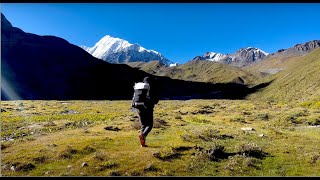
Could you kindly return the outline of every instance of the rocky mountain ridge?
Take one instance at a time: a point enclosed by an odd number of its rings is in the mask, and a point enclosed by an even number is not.
[[[206,60],[229,64],[240,67],[247,66],[258,61],[260,61],[264,59],[269,53],[267,53],[260,49],[252,47],[247,47],[249,48],[242,48],[238,50],[234,53],[229,55],[230,54],[224,54],[212,52],[207,52],[203,55],[201,56],[197,56],[192,60]]]

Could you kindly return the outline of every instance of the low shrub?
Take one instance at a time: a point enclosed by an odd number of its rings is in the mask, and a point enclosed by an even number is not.
[[[70,159],[74,157],[72,156],[76,154],[79,153],[79,151],[75,149],[71,148],[73,147],[68,147],[68,148],[62,151],[59,155],[59,157],[65,159]]]
[[[246,123],[245,118],[240,116],[237,116],[232,118],[231,117],[230,122],[235,122]]]
[[[227,156],[224,150],[224,146],[218,145],[214,145],[212,146],[208,149],[205,151],[207,156],[210,159],[208,160],[215,161],[219,161],[219,159],[223,159],[227,157]]]
[[[155,117],[153,124],[154,122],[153,127],[156,128],[160,128],[164,126],[167,126],[168,125],[166,121],[162,119],[156,118]]]
[[[312,115],[314,116],[310,116],[306,119],[305,124],[313,126],[318,125],[320,125],[320,115]]]
[[[97,153],[96,151],[93,157],[93,158],[101,161],[105,161],[107,158],[107,154],[104,152],[102,152],[98,151]]]
[[[117,127],[111,126],[107,126],[103,128],[106,130],[113,131],[119,131],[122,130]]]
[[[31,163],[27,163],[23,162],[23,163],[18,162],[16,163],[12,163],[11,167],[13,167],[13,170],[16,171],[21,171],[25,172],[33,170],[36,166],[35,165]]]
[[[195,117],[191,117],[190,120],[191,122],[198,123],[208,123],[211,122],[203,118]]]
[[[205,141],[212,141],[216,139],[225,139],[230,138],[230,139],[234,137],[230,135],[220,134],[220,131],[218,130],[210,129],[206,129],[206,131],[205,129],[201,135],[199,135],[199,138]]]
[[[118,166],[118,164],[113,161],[107,162],[109,161],[105,162],[104,162],[100,164],[99,165],[99,170],[102,171],[108,169],[114,168]]]
[[[238,147],[239,154],[243,155],[247,157],[252,157],[256,158],[261,159],[265,158],[268,154],[264,152],[263,152],[262,148],[257,145],[258,144],[253,143],[249,143],[247,144],[243,144]]]
[[[318,155],[312,155],[310,159],[310,163],[313,164],[314,164],[318,161],[320,161],[320,154],[316,154]]]
[[[148,164],[144,169],[145,172],[150,172],[154,171],[155,172],[159,170],[154,164]]]
[[[33,161],[37,164],[41,164],[45,162],[48,158],[49,157],[44,156],[38,156],[40,157],[33,158]]]
[[[90,146],[85,146],[81,151],[82,154],[88,154],[92,153],[96,151],[97,150]]]
[[[171,146],[170,148],[166,148],[161,150],[158,152],[153,153],[153,156],[161,160],[165,160],[164,161],[168,160],[175,159],[181,156],[182,155],[173,148]]]
[[[109,176],[121,176],[121,172],[117,171],[111,171],[109,174]]]
[[[237,174],[240,173],[245,173],[243,172],[250,170],[247,168],[251,168],[260,169],[258,165],[261,163],[259,160],[249,157],[242,155],[236,154],[238,155],[232,156],[231,156],[228,158],[228,162],[224,165],[224,169],[227,170],[228,170]]]
[[[217,139],[222,139],[222,140],[226,139],[230,139],[234,138],[233,136],[225,134],[220,134],[220,132],[221,131],[210,128],[205,128],[207,129],[199,130],[192,130],[187,133],[180,136],[180,137],[183,141],[190,142],[195,142],[200,140],[202,141],[211,142]]]
[[[270,114],[268,113],[258,113],[256,116],[257,119],[261,120],[266,121],[270,119]]]
[[[207,160],[212,161],[221,161],[219,160],[224,159],[229,158],[227,157],[233,153],[226,153],[224,150],[224,146],[220,145],[216,143],[212,143],[209,145],[205,145],[207,146],[206,148],[204,147],[197,146],[194,148],[198,151],[195,154],[196,159],[202,160],[203,161]]]

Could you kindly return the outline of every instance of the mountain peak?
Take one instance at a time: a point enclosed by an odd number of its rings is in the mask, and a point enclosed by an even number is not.
[[[248,47],[246,48],[241,48],[234,53],[229,55],[230,54],[224,54],[213,52],[206,52],[204,55],[195,57],[193,60],[206,60],[224,63],[228,64],[232,64],[236,66],[245,66],[262,59],[268,55],[270,53],[267,53],[260,49],[255,47]]]
[[[110,35],[106,35],[96,43],[94,47],[107,49],[108,53],[114,53],[122,50],[123,49],[128,48],[126,47],[132,46],[132,44],[125,40],[118,38],[111,37]],[[101,54],[97,53],[97,57],[98,56]]]
[[[320,40],[311,40],[313,41],[304,42],[306,43],[297,44],[290,48],[286,49],[281,49],[277,51],[278,52],[272,54],[272,56],[277,57],[288,56],[297,56],[306,54],[315,49],[320,47]]]
[[[247,52],[253,51],[260,52],[266,55],[270,54],[258,48],[254,47],[248,47],[246,48],[241,48],[236,52],[245,51],[249,51]]]
[[[3,29],[12,28],[13,27],[11,23],[7,20],[5,16],[1,13],[1,28]]]
[[[318,47],[320,47],[320,40],[314,40],[304,43],[300,44],[296,44],[294,47],[295,49],[303,51],[307,51],[312,50]]]
[[[226,57],[227,57],[227,55],[219,53],[213,52],[206,52],[204,55],[195,57],[193,60],[206,60],[218,62],[220,61]]]
[[[118,38],[113,37],[109,35],[107,35],[100,39],[93,47],[79,46],[88,52],[93,55],[93,56],[111,63],[123,63],[140,61],[147,62],[154,60],[156,60],[160,61],[165,64],[168,65],[172,62],[164,57],[158,52],[153,50],[149,50],[143,47],[136,43],[132,44],[130,43],[126,40]]]

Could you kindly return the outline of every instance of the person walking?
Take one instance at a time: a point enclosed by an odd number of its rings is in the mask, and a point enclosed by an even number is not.
[[[141,147],[147,147],[146,142],[146,138],[147,136],[150,132],[153,127],[153,113],[155,105],[159,102],[159,90],[157,86],[154,78],[148,77],[143,78],[143,82],[135,83],[134,88],[134,93],[131,106],[137,110],[141,127],[139,135],[139,139],[140,141]]]

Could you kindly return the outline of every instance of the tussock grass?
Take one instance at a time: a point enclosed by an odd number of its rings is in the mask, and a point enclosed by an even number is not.
[[[263,152],[262,148],[258,145],[254,143],[251,143],[247,144],[243,144],[239,146],[239,154],[241,154],[248,157],[252,157],[256,158],[261,159],[265,158],[268,154],[268,153]]]
[[[1,172],[3,176],[319,176],[320,169],[320,135],[320,128],[315,126],[319,124],[320,112],[316,107],[318,101],[310,101],[310,103],[287,103],[271,101],[225,100],[190,100],[186,101],[160,101],[154,112],[154,122],[155,126],[148,136],[146,142],[149,147],[141,148],[138,137],[140,126],[137,114],[130,111],[130,101],[2,101],[1,152]],[[251,127],[254,131],[243,131],[243,127]]]

